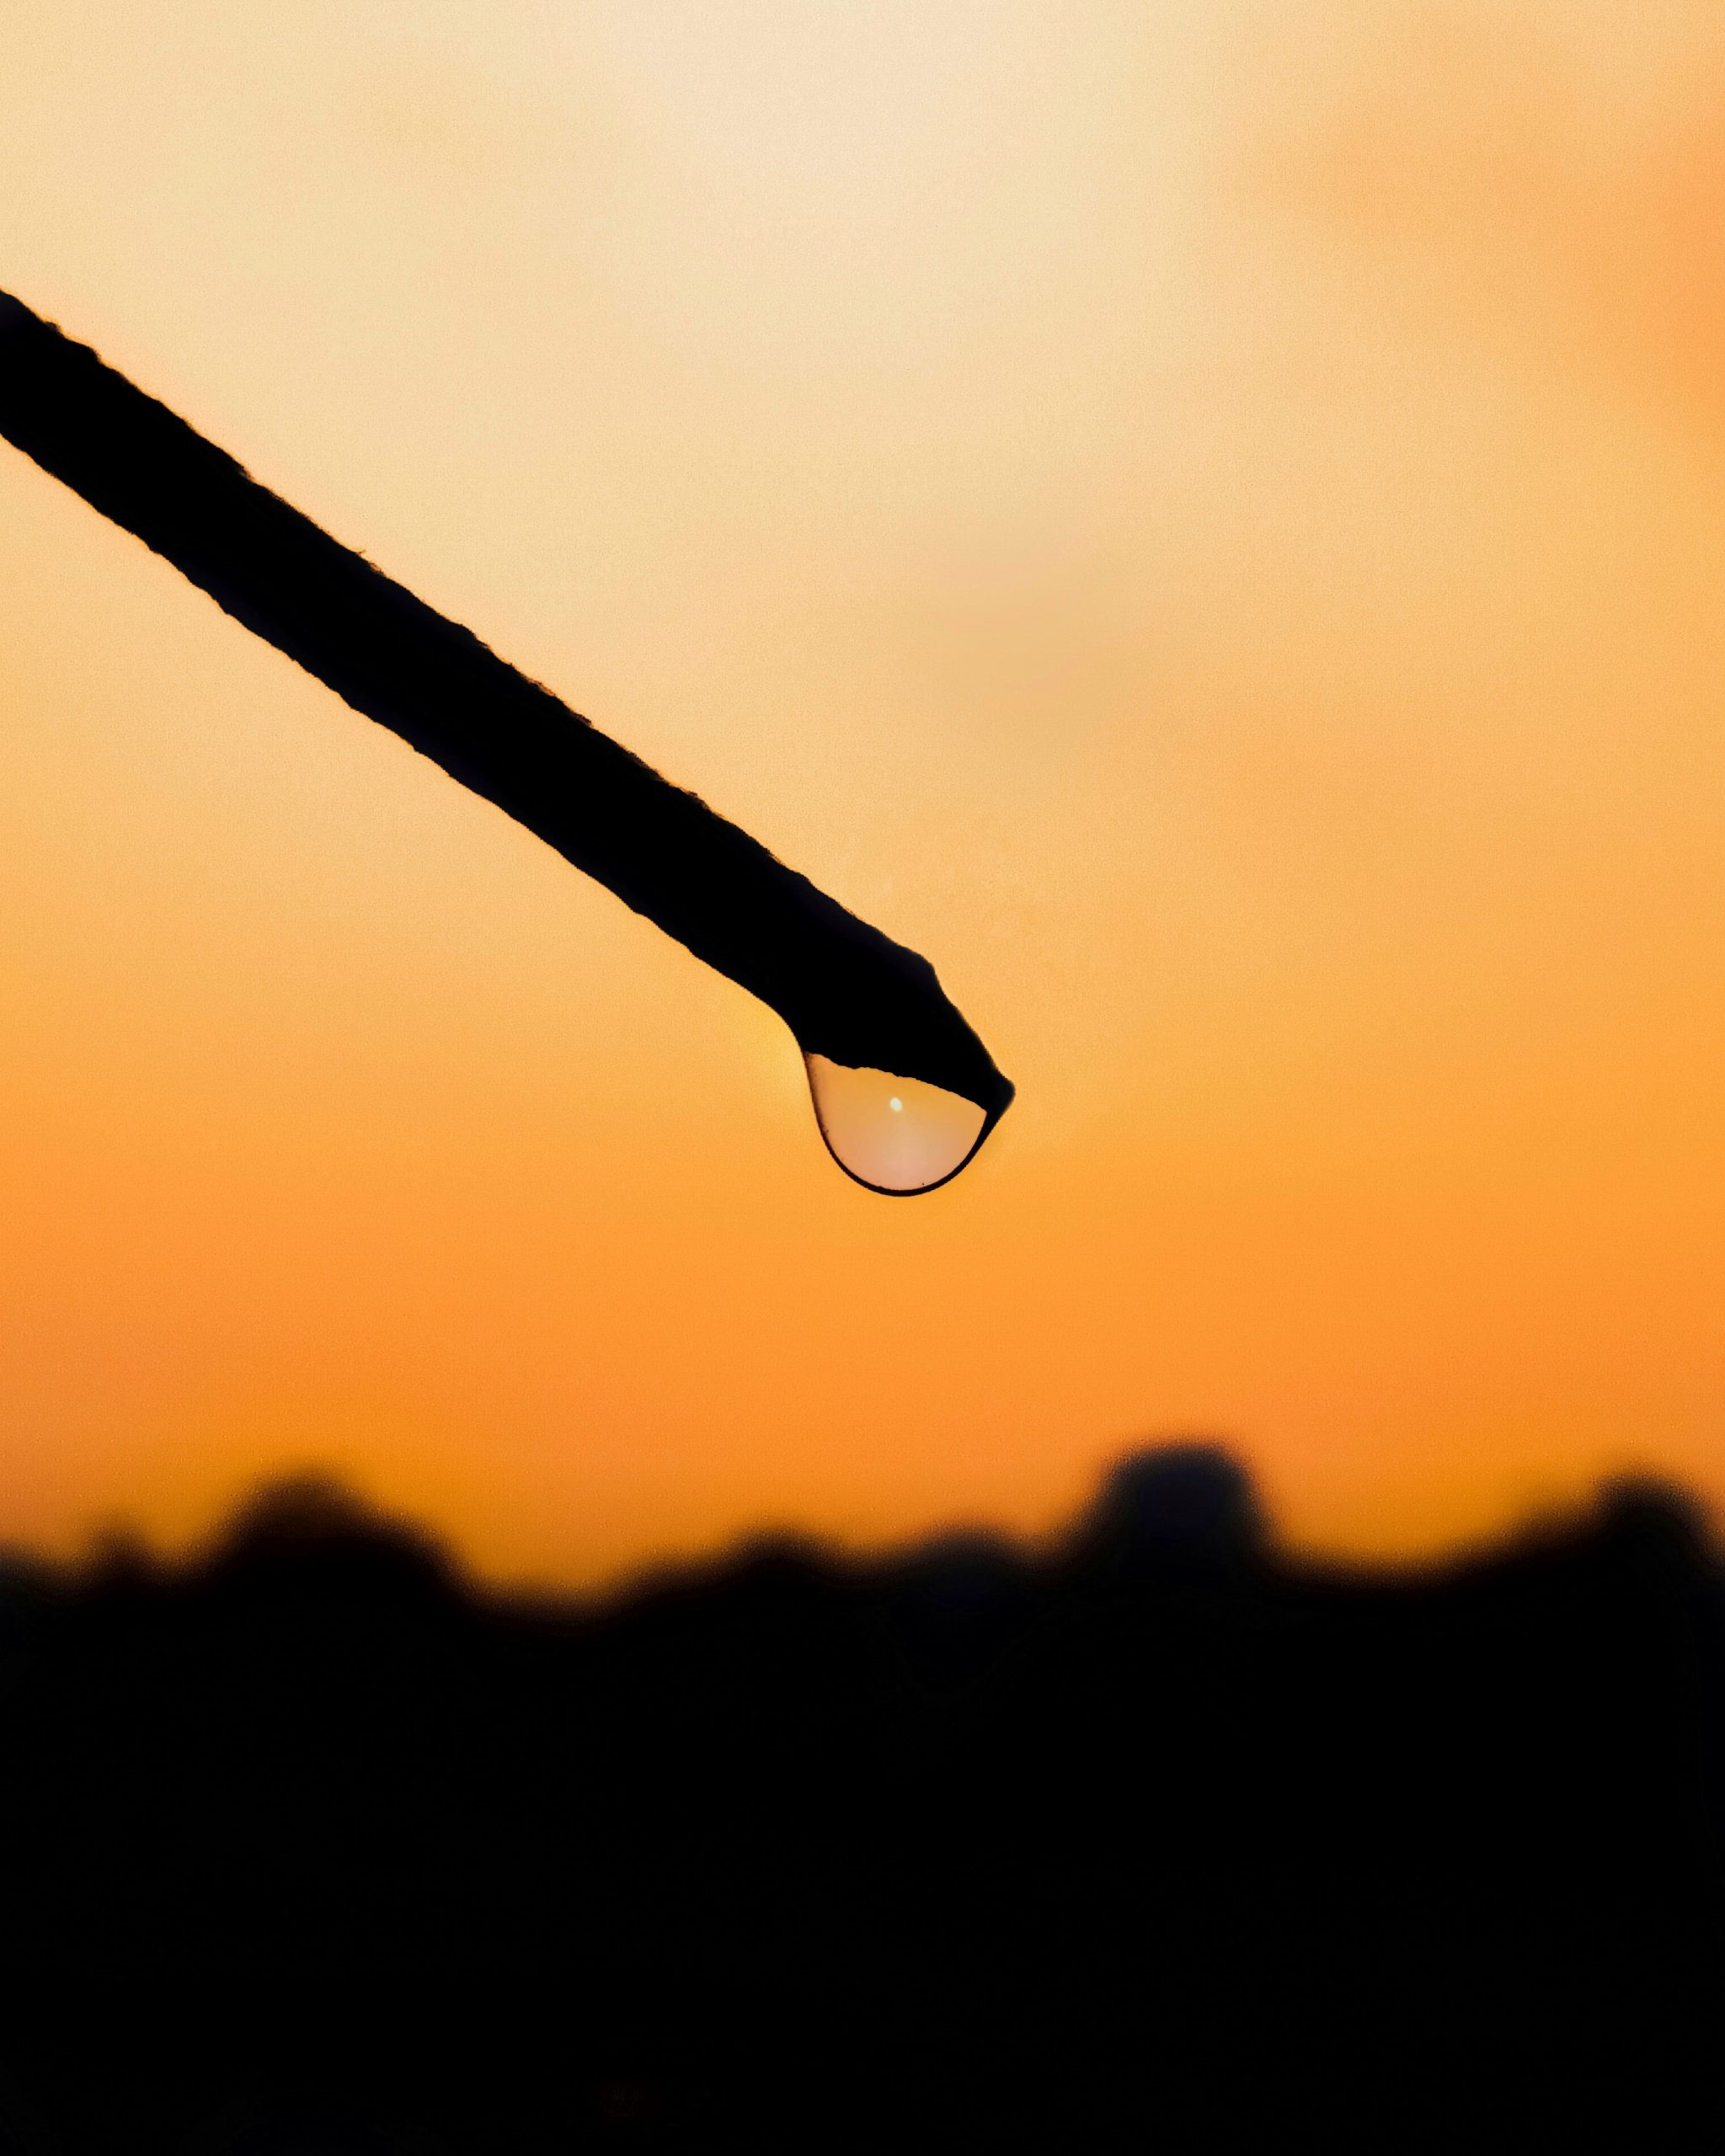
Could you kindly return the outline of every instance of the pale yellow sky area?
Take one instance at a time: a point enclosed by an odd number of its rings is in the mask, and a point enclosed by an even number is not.
[[[172,1542],[200,1532],[259,1475],[318,1463],[433,1521],[494,1572],[581,1581],[772,1522],[870,1541],[961,1518],[1046,1527],[1132,1444],[1200,1433],[1237,1445],[1287,1534],[1334,1550],[1428,1551],[1644,1466],[1725,1497],[1720,681],[1725,678],[1725,18],[1701,4],[1506,0],[1466,7],[772,1],[0,4],[0,283],[93,344],[300,505],[935,965],[1020,1091],[975,1166],[929,1198],[894,1203],[847,1184],[818,1144],[793,1046],[773,1017],[302,675],[11,451],[0,451],[0,1537],[68,1548],[116,1516]]]

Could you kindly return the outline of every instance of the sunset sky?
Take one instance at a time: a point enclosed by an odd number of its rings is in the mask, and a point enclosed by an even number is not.
[[[1725,1495],[1725,15],[1712,0],[411,0],[0,1],[0,283],[162,398],[281,493],[936,967],[1019,1091],[976,1165],[926,1199],[887,1201],[847,1182],[820,1148],[793,1043],[773,1016],[238,627],[146,550],[0,445],[0,1540],[71,1551],[115,1520],[182,1547],[263,1475],[318,1465],[435,1524],[494,1576],[583,1582],[774,1524],[872,1544],[959,1520],[1046,1529],[1135,1444],[1197,1434],[1236,1445],[1290,1540],[1335,1552],[1428,1553],[1647,1467]]]

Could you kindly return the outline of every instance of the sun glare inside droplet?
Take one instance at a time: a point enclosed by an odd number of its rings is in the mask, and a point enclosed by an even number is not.
[[[812,1053],[805,1056],[814,1107],[823,1139],[836,1162],[856,1180],[872,1189],[890,1194],[909,1194],[928,1190],[948,1180],[966,1164],[983,1138],[988,1120],[982,1107],[957,1094],[899,1075],[843,1065]]]

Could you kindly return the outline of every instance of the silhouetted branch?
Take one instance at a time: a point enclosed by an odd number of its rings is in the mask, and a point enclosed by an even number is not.
[[[253,480],[237,462],[16,300],[0,293],[0,435],[167,559],[240,622],[475,792],[500,808],[702,958],[780,1012],[805,1052],[927,1082],[972,1100],[995,1121],[1013,1092],[925,960],[857,919],[688,792],[675,787],[558,700]]]

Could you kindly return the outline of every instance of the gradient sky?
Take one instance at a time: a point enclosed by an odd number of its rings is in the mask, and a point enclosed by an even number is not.
[[[581,1582],[774,1522],[871,1542],[959,1518],[1046,1527],[1130,1444],[1195,1433],[1237,1444],[1290,1537],[1339,1552],[1428,1552],[1646,1466],[1725,1497],[1725,17],[1711,0],[1247,4],[1114,0],[297,0],[267,9],[217,0],[0,0],[0,281],[167,401],[278,489],[894,936],[928,954],[1020,1091],[974,1169],[924,1200],[873,1198],[827,1161],[779,1022],[282,659],[19,456],[0,451],[0,1536],[69,1550],[115,1518],[182,1544],[263,1473],[320,1464],[437,1524],[494,1574]]]

